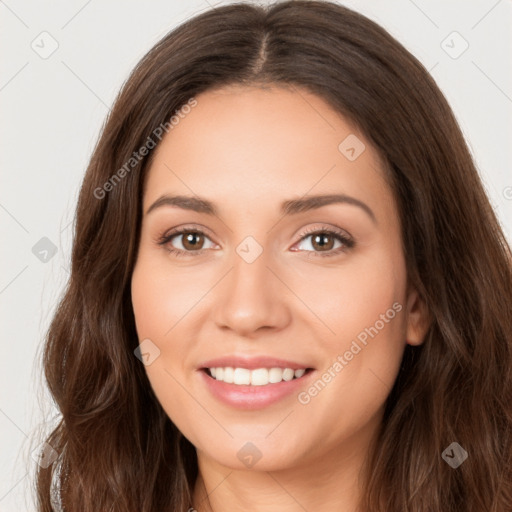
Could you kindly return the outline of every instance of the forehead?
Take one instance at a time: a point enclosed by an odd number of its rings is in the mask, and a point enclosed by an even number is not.
[[[240,206],[261,208],[264,204],[279,203],[286,198],[329,193],[343,193],[371,202],[381,202],[384,209],[392,202],[391,191],[386,182],[379,154],[359,131],[319,97],[302,89],[277,87],[262,88],[235,86],[206,92],[196,97],[197,105],[179,116],[179,121],[165,136],[157,147],[153,162],[146,178],[144,198],[144,210],[163,193],[183,193],[211,198],[222,206],[237,202]]]

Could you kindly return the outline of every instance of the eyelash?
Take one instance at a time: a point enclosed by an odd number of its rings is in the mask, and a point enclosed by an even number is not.
[[[326,234],[334,237],[341,242],[344,246],[335,250],[331,250],[327,252],[313,251],[305,251],[313,254],[314,257],[332,257],[353,248],[355,244],[354,240],[348,237],[341,232],[325,226],[319,228],[309,229],[302,233],[301,237],[297,243],[314,234]],[[182,234],[198,234],[208,236],[203,231],[186,225],[185,227],[176,229],[169,234],[165,234],[158,238],[157,243],[163,247],[167,244],[175,237]],[[190,256],[196,256],[200,255],[207,249],[203,249],[196,251],[185,251],[170,247],[165,250],[177,257]]]

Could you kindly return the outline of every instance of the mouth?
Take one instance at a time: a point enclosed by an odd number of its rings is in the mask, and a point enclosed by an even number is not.
[[[210,394],[217,400],[231,408],[250,411],[260,410],[278,403],[284,400],[289,400],[309,385],[315,374],[314,368],[297,368],[270,366],[272,367],[256,367],[251,369],[240,366],[208,366],[200,368],[198,373]]]
[[[314,367],[309,366],[305,357],[300,362],[267,355],[230,354],[218,358],[202,361],[197,367],[202,382],[212,397],[227,406],[241,410],[260,410],[285,400],[289,400],[307,386],[317,373]]]
[[[314,368],[302,368],[274,367],[249,369],[242,367],[221,366],[217,367],[207,367],[200,369],[209,377],[214,380],[237,386],[268,386],[300,379],[311,372]]]

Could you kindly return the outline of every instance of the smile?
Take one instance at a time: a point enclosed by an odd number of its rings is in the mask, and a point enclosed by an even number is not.
[[[203,383],[211,395],[217,400],[230,407],[243,410],[258,410],[278,403],[285,399],[289,399],[308,386],[308,382],[317,374],[313,368],[281,368],[272,366],[267,368],[259,367],[251,369],[235,366],[215,366],[213,367],[203,367],[198,373],[202,378]]]
[[[289,381],[300,378],[306,373],[307,369],[277,368],[279,367],[250,369],[239,367],[214,367],[206,369],[207,373],[216,380],[231,384],[240,385],[263,386],[279,383],[283,381]]]

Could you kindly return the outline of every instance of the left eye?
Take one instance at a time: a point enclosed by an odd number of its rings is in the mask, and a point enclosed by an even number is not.
[[[340,246],[347,245],[348,241],[349,240],[336,233],[329,231],[319,231],[312,234],[309,234],[303,237],[300,242],[304,242],[310,238],[309,247],[315,252],[325,252],[336,249],[340,248]],[[337,246],[339,247],[334,247],[337,240],[341,244]],[[300,250],[300,244],[299,247]]]

